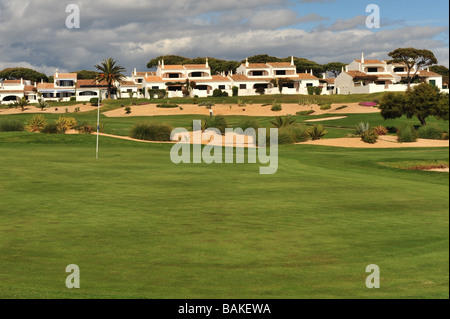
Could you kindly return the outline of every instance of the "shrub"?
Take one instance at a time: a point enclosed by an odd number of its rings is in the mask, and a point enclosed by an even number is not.
[[[447,132],[443,132],[442,135],[442,137],[440,137],[444,140],[449,140],[449,133]]]
[[[168,104],[158,104],[157,107],[160,108],[179,108],[179,105],[175,104],[171,104],[167,103]]]
[[[133,126],[130,132],[130,137],[137,139],[143,140],[154,141],[170,141],[171,131],[172,133],[173,127],[167,124],[153,123],[138,123]]]
[[[387,126],[389,127],[386,127],[389,133],[393,134],[397,134],[398,130],[398,128],[391,126]]]
[[[209,118],[205,123],[205,125],[204,129],[212,128],[216,128],[217,129],[223,134],[225,134],[225,130],[228,126],[226,120],[224,116],[218,115],[219,116],[214,116]]]
[[[356,129],[355,131],[356,135],[361,136],[365,133],[369,131],[370,127],[370,125],[371,124],[362,122],[357,125],[356,124]]]
[[[307,133],[312,140],[319,140],[323,137],[328,133],[325,129],[323,125],[319,125],[317,124],[312,127],[310,127],[307,131]]]
[[[309,115],[315,113],[315,111],[313,110],[309,110],[305,111],[302,111],[295,113],[300,116],[304,116]]]
[[[51,122],[53,123],[48,123],[41,131],[42,133],[49,134],[54,134],[59,133],[57,123],[55,122]]]
[[[320,107],[321,110],[327,110],[331,109],[331,104],[321,104]]]
[[[246,104],[244,101],[245,100],[240,99],[238,101],[238,106],[242,107],[247,105]]]
[[[30,132],[40,132],[47,124],[47,123],[44,116],[39,114],[35,115],[30,119],[30,120],[26,122],[27,126],[26,125],[26,130]]]
[[[294,135],[291,132],[287,130],[279,130],[278,133],[278,144],[281,145],[287,144],[291,144],[295,143]]]
[[[13,120],[5,119],[0,121],[0,132],[4,132],[23,131],[24,129],[24,124],[21,122],[17,120]]]
[[[228,92],[224,91],[222,93],[222,97],[228,97],[229,96]]]
[[[315,91],[314,87],[310,86],[308,87],[307,88],[308,95],[314,95],[314,91]]]
[[[417,139],[417,133],[414,128],[415,127],[410,126],[406,126],[400,129],[399,129],[397,134],[398,136],[398,142],[403,143],[415,142]]]
[[[271,109],[273,111],[282,111],[282,107],[281,104],[277,103],[274,103]]]
[[[380,100],[378,99],[373,99],[372,103],[373,102],[376,103],[378,106],[380,104]]]
[[[419,137],[423,139],[442,139],[442,137],[443,131],[438,127],[431,125],[428,124],[420,127],[417,132]]]
[[[127,106],[126,108],[125,106],[125,113],[127,114],[131,114],[131,107]]]
[[[376,134],[380,136],[387,135],[389,132],[387,128],[381,125],[380,125],[376,127],[375,126],[374,130]]]
[[[99,100],[98,98],[91,98],[89,102],[92,106],[98,106]]]
[[[244,130],[244,131],[249,128],[254,128],[256,131],[259,127],[260,128],[259,122],[257,120],[251,119],[248,119],[241,121],[239,125],[237,126]]]
[[[232,95],[234,96],[238,96],[239,88],[235,86],[233,86],[232,89]]]
[[[255,92],[261,95],[264,95],[265,93],[265,88],[263,87],[260,87],[256,88]]]
[[[76,101],[76,97],[72,97],[71,96],[70,101]]]
[[[378,139],[378,135],[375,131],[374,129],[367,131],[362,134],[361,136],[361,140],[366,143],[373,144],[375,144],[376,143]]]
[[[282,134],[289,134],[292,136],[293,142],[294,143],[304,142],[308,140],[309,136],[305,127],[297,125],[290,125],[292,126],[285,127],[280,130],[279,131],[279,135],[281,131]],[[278,143],[281,144],[283,143]]]
[[[76,113],[80,112],[80,107],[77,107],[74,109],[74,113]]]
[[[280,129],[291,125],[295,123],[296,119],[289,116],[283,117],[279,116],[277,117],[276,117],[274,121],[271,121],[271,122],[274,126],[275,127]]]
[[[60,117],[56,122],[58,133],[64,133],[68,130],[73,129],[77,127],[77,122],[75,118],[71,117]]]
[[[222,95],[222,90],[218,89],[215,89],[213,92],[213,97],[221,97]]]
[[[336,110],[341,110],[349,107],[347,105],[343,105],[341,106],[336,108]]]
[[[322,91],[322,87],[314,87],[314,91],[315,95],[321,95]]]
[[[93,132],[93,128],[90,124],[86,123],[83,123],[77,127],[77,130],[82,134],[91,134]]]

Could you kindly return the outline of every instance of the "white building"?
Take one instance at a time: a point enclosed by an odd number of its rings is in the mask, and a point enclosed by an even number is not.
[[[37,96],[38,96],[37,92],[36,83],[32,84],[31,81],[22,79],[18,80],[4,80],[0,85],[0,104],[9,104],[19,100],[24,97],[31,103],[37,102]]]

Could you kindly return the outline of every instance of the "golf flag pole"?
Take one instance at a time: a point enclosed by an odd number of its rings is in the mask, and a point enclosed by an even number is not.
[[[99,136],[100,124],[99,120],[100,112],[100,106],[101,92],[101,88],[99,91],[98,106],[97,123],[97,133],[96,150],[96,159],[98,159],[99,149]]]

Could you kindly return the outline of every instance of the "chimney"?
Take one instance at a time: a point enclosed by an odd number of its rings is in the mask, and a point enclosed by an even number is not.
[[[323,74],[323,79],[327,79],[327,74],[325,71]]]
[[[146,79],[148,77],[148,73],[146,71],[145,75]]]
[[[246,65],[245,63],[246,67],[249,67],[249,62],[247,57],[246,59]]]
[[[313,70],[311,68],[310,73],[311,77],[313,74]]]
[[[345,68],[345,72],[348,72],[348,65],[346,65]]]
[[[305,74],[309,73],[307,72],[309,71],[305,70]]]
[[[41,83],[44,83],[43,80],[44,79],[41,79]]]
[[[430,68],[431,67],[427,66],[427,71],[430,72]]]
[[[37,83],[35,81],[34,83],[34,87],[37,87]]]
[[[295,65],[294,64],[294,56],[291,56],[291,66]]]
[[[207,57],[206,60],[206,68],[209,68],[209,62]]]
[[[344,67],[342,65],[342,69],[341,72],[344,72]]]
[[[58,73],[58,69],[56,69],[55,72],[55,78],[58,78],[59,74]]]
[[[24,84],[23,79],[22,77],[21,79],[21,85],[23,85]]]
[[[134,69],[134,75],[136,76],[137,75],[137,71],[135,67]]]
[[[364,64],[365,62],[364,53],[362,53],[361,59],[361,63]]]
[[[164,59],[162,59],[161,66],[162,69],[164,69]]]

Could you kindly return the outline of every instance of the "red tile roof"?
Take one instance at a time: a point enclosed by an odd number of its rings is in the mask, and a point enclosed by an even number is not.
[[[145,81],[149,83],[150,82],[164,82],[162,78],[158,76],[149,76],[145,78]]]
[[[55,79],[60,79],[58,78],[67,79],[77,79],[77,73],[58,73],[57,77],[55,73]]]
[[[183,66],[185,67],[183,68],[190,69],[208,69],[208,67],[206,67],[206,64],[188,64]]]
[[[375,60],[365,59],[364,65],[365,64],[384,64],[386,63],[378,60]],[[354,60],[357,62],[361,63],[361,60]]]
[[[212,79],[195,79],[191,81],[198,83],[201,82],[230,82],[229,78],[221,76],[222,75],[214,75],[213,74]]]
[[[318,78],[313,75],[312,75],[309,73],[298,73],[299,78],[303,80],[319,80]],[[293,79],[295,79],[294,77]]]
[[[266,64],[276,68],[283,67],[296,67],[295,65],[291,65],[291,63],[289,62],[269,62]]]
[[[100,87],[107,87],[108,85],[106,81],[101,81],[100,83],[96,83],[95,80],[89,79],[91,80],[78,80],[76,86],[78,88]]]
[[[5,84],[20,84],[21,82],[21,80],[6,80],[2,83]]]
[[[161,69],[166,70],[184,70],[184,69],[183,65],[166,65]]]
[[[418,72],[419,77],[420,76],[427,77],[442,77],[442,75],[438,74],[437,73],[425,70],[422,70]]]
[[[268,68],[268,65],[264,63],[249,63],[249,66],[246,68]],[[246,64],[242,64],[245,66],[246,66]]]
[[[55,89],[54,84],[55,83],[38,83],[37,86],[38,91],[39,89],[43,90],[41,89]]]

